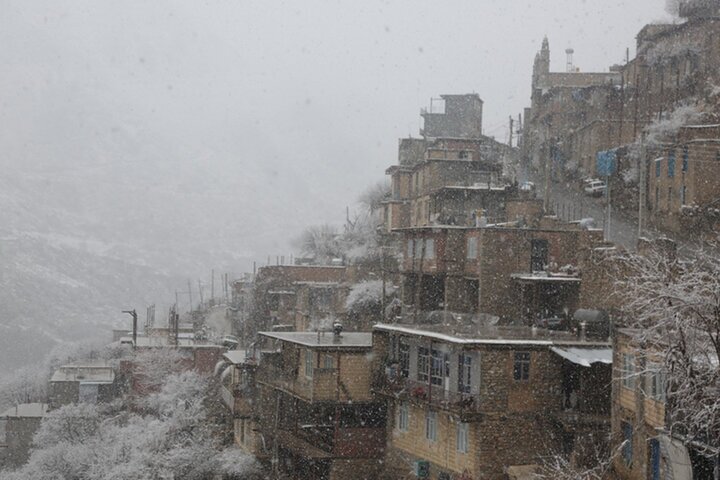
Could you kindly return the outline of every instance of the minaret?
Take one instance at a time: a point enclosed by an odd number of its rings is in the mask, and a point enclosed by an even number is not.
[[[542,47],[540,53],[540,65],[539,63],[540,70],[539,74],[546,74],[550,72],[550,55],[549,42],[547,36],[545,36],[542,43]]]

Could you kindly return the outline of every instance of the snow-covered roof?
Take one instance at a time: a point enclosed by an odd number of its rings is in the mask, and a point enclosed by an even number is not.
[[[253,357],[248,357],[248,350],[229,350],[223,354],[224,359],[225,359],[232,364],[236,365],[248,363],[254,363],[255,361]]]
[[[294,295],[297,293],[296,292],[288,290],[270,290],[266,293],[270,294],[281,295]]]
[[[467,332],[452,332],[452,326],[444,325],[421,325],[377,324],[372,328],[376,330],[401,333],[409,335],[433,338],[444,342],[465,345],[529,345],[540,346],[563,345],[588,345],[607,346],[609,342],[592,342],[580,340],[576,335],[566,332],[520,326],[476,326]]]
[[[27,403],[25,404],[20,404],[13,407],[0,414],[0,417],[12,417],[35,418],[42,417],[48,412],[48,405],[44,403]]]
[[[372,334],[364,332],[344,332],[340,336],[336,336],[331,332],[259,332],[259,335],[309,347],[322,348],[372,348]]]
[[[62,366],[56,370],[51,378],[50,382],[71,382],[94,383],[113,383],[115,378],[115,373],[113,368],[105,362],[90,362],[87,364],[75,364]]]
[[[550,349],[555,353],[571,362],[585,367],[589,367],[595,363],[612,364],[612,360],[613,352],[611,348],[601,348],[561,347],[551,347]]]
[[[551,282],[572,282],[579,283],[582,281],[579,277],[564,275],[554,275],[543,272],[541,273],[531,273],[511,274],[511,278],[518,280],[528,281]]]

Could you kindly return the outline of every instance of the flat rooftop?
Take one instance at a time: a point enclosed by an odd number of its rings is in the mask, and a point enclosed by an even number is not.
[[[255,364],[256,360],[252,356],[248,356],[249,351],[245,350],[229,350],[223,354],[224,359],[234,365],[251,364]]]
[[[88,364],[76,364],[64,365],[58,368],[53,374],[50,381],[53,382],[72,382],[95,383],[113,383],[115,378],[115,373],[113,368],[103,361],[97,362],[88,362]]]
[[[554,331],[546,329],[521,326],[461,325],[433,324],[424,325],[396,324],[376,324],[374,330],[399,333],[413,336],[433,338],[443,342],[467,345],[535,345],[540,346],[563,345],[607,346],[610,342],[581,340],[574,333],[562,331]]]
[[[292,343],[308,347],[317,348],[333,349],[342,348],[372,348],[372,334],[368,332],[344,332],[340,336],[336,336],[331,332],[259,332],[260,335],[270,338]]]
[[[48,407],[46,403],[29,403],[25,404],[20,404],[7,410],[0,415],[0,417],[34,418],[42,417],[47,413]]]

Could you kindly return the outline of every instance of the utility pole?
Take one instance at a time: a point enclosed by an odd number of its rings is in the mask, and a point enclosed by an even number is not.
[[[511,115],[509,118],[509,140],[508,144],[511,148],[513,145],[514,119]]]
[[[638,239],[642,237],[643,227],[643,217],[646,201],[647,179],[647,170],[646,157],[644,145],[644,134],[641,138],[641,146],[639,154],[639,188],[638,211]]]
[[[198,285],[200,300],[200,304],[202,308],[202,304],[203,306],[204,301],[201,282],[202,281],[198,280]]]
[[[214,277],[214,269],[212,269],[211,272],[211,302],[215,301],[214,300],[214,289],[215,291],[214,284],[215,286]]]
[[[193,309],[192,290],[191,283],[189,279],[188,282],[188,291],[190,306],[190,313],[192,313]]]

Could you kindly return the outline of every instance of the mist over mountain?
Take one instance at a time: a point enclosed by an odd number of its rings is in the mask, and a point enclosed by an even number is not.
[[[546,8],[536,2],[467,2],[438,16],[435,2],[303,2],[302,7],[288,2],[235,2],[51,0],[0,0],[0,277],[0,373],[42,354],[53,342],[100,334],[117,322],[129,322],[119,310],[157,304],[160,318],[188,279],[209,281],[209,271],[239,273],[271,255],[290,254],[292,240],[307,225],[342,222],[346,208],[395,161],[398,138],[419,132],[418,109],[438,94],[478,91],[485,102],[485,133],[504,138],[508,117],[526,105],[532,61],[543,37],[551,27],[558,39],[552,62],[562,67],[562,49],[573,39],[578,67],[600,68],[620,60],[633,39],[626,36],[663,11],[663,0],[594,4],[560,0],[555,18],[548,20]],[[591,32],[578,15],[591,16],[598,28]],[[488,16],[500,8],[504,13],[493,20]]]

